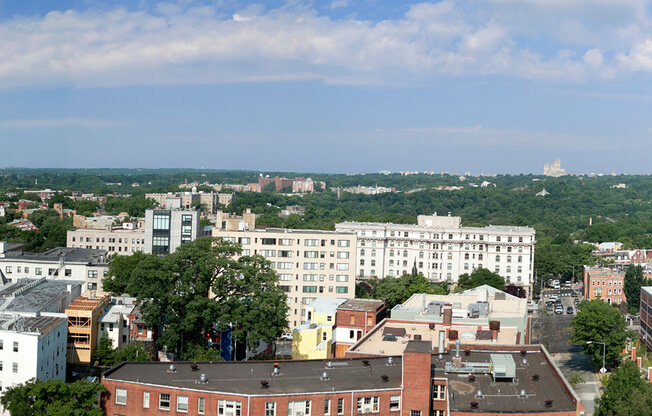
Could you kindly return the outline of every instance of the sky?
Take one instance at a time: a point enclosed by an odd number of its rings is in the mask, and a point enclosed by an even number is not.
[[[502,0],[412,1],[408,0],[240,1],[59,0],[55,1],[0,0],[0,167],[172,167],[340,173],[415,170],[484,173],[542,173],[543,165],[560,158],[566,171],[578,173],[652,173],[652,0]]]

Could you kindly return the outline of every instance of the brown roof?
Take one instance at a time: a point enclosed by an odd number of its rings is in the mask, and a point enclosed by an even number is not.
[[[384,305],[384,300],[368,299],[348,299],[338,307],[338,310],[346,309],[347,310],[352,310],[374,312]]]

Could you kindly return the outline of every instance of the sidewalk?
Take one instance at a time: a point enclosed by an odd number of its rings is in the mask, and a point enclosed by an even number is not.
[[[575,374],[580,374],[585,381],[584,383],[577,384],[574,389],[585,408],[585,415],[593,415],[595,410],[595,399],[600,396],[598,374],[594,372],[594,366],[589,356],[581,352],[572,352],[570,353],[565,353],[551,354],[557,364],[566,378],[568,379]]]

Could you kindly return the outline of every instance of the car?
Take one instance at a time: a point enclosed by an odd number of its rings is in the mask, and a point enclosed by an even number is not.
[[[282,340],[286,340],[291,341],[293,338],[293,336],[291,332],[283,332],[280,338]]]
[[[554,302],[558,300],[557,296],[555,295],[553,295],[549,297],[549,301],[550,301]]]
[[[574,311],[572,306],[568,306],[566,312],[568,314],[573,314]]]
[[[563,314],[563,307],[561,305],[557,305],[554,310],[555,314]]]

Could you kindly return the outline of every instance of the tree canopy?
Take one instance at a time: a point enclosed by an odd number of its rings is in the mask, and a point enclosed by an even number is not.
[[[157,336],[157,344],[183,355],[192,348],[206,346],[206,336],[232,328],[232,336],[238,340],[246,340],[251,347],[261,340],[271,342],[278,337],[287,326],[287,310],[286,295],[277,284],[279,278],[266,259],[259,255],[238,257],[241,252],[239,245],[212,238],[205,237],[183,245],[170,255],[163,257],[139,253],[130,256],[118,257],[111,263],[108,275],[104,281],[104,289],[115,294],[128,293],[142,303],[141,310],[148,326],[154,328],[163,325]]]
[[[609,377],[603,394],[597,401],[598,406],[596,410],[596,416],[652,416],[652,385],[641,378],[641,374],[636,364],[632,360],[627,360],[616,369]]]
[[[478,268],[471,272],[471,274],[465,273],[459,276],[458,285],[456,291],[462,291],[484,285],[488,285],[500,290],[505,290],[505,281],[503,277],[484,268]]]
[[[448,294],[448,289],[446,285],[440,285],[434,284],[421,274],[411,273],[413,274],[406,274],[398,278],[394,278],[390,277],[369,282],[372,288],[372,297],[376,299],[385,299],[390,310],[396,305],[405,301],[413,295],[418,293],[437,294]]]
[[[147,348],[147,344],[141,343],[134,343],[126,345],[122,348],[114,349],[109,338],[105,336],[102,336],[99,341],[97,347],[93,354],[93,360],[98,362],[99,365],[104,366],[112,366],[125,361],[151,361],[155,353]]]
[[[629,309],[634,313],[638,312],[640,305],[641,287],[646,284],[646,280],[643,276],[643,269],[641,266],[629,265],[626,271],[624,281],[624,289]]]
[[[625,319],[618,309],[600,299],[584,301],[577,306],[577,314],[571,323],[571,334],[570,341],[581,346],[586,353],[591,356],[595,363],[602,364],[603,352],[603,346],[595,342],[602,342],[606,344],[605,351],[606,363],[608,367],[617,364],[629,334],[627,330]],[[591,340],[591,344],[586,343]]]
[[[62,416],[103,416],[103,410],[96,406],[100,393],[106,390],[101,383],[93,383],[83,380],[72,383],[65,383],[58,379],[49,379],[45,381],[33,379],[23,384],[7,388],[0,399],[0,403],[12,416],[35,415]]]

